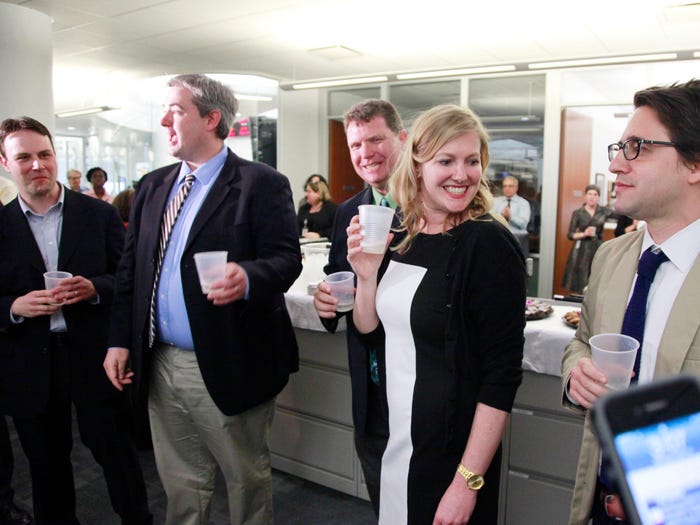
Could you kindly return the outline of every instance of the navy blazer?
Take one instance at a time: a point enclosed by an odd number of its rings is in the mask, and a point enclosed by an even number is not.
[[[115,208],[106,202],[62,188],[65,194],[57,270],[89,278],[99,294],[99,304],[84,301],[63,308],[70,344],[71,392],[73,396],[88,396],[92,400],[114,396],[118,393],[107,379],[102,365],[105,357],[109,319],[109,308],[112,300],[114,277],[121,254],[124,237],[124,226]],[[50,351],[50,316],[26,318],[17,325],[10,321],[10,308],[16,298],[31,291],[45,288],[43,274],[46,268],[28,222],[16,198],[0,210],[0,339],[0,413],[23,417],[33,417],[43,412],[49,399],[51,382]]]
[[[286,177],[266,165],[241,159],[229,150],[225,163],[193,222],[180,264],[183,291],[198,363],[208,392],[220,410],[227,415],[237,414],[274,397],[287,383],[289,374],[298,369],[298,349],[283,295],[299,275],[302,267],[295,212],[289,181]],[[177,163],[148,173],[140,183],[132,206],[123,257],[118,270],[109,346],[129,348],[136,393],[142,394],[148,374],[148,341],[149,313],[160,224],[172,186],[176,182],[181,164]],[[249,298],[223,306],[214,306],[201,291],[193,257],[196,252],[228,250],[228,260],[240,264],[247,273],[249,281]]]

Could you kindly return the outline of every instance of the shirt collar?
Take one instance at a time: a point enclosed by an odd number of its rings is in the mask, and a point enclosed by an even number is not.
[[[197,181],[204,186],[210,185],[215,179],[218,174],[221,170],[228,156],[228,149],[225,144],[223,144],[221,150],[198,168],[194,173]],[[184,181],[186,175],[192,172],[187,163],[183,161],[181,164],[180,171],[178,177],[178,186]]]
[[[379,205],[382,199],[382,198],[386,198],[389,204],[392,209],[397,209],[397,203],[388,192],[385,194],[381,194],[376,188],[372,187],[373,200],[374,204]]]
[[[53,205],[47,210],[47,214],[56,208],[60,211],[63,207],[65,196],[65,188],[62,184],[58,183],[60,190],[59,196],[57,202]],[[18,193],[18,201],[21,209],[24,215],[31,215],[39,217],[41,216],[32,210]]]
[[[673,235],[659,246],[674,265],[683,273],[688,273],[700,253],[700,219],[698,219]],[[642,253],[651,246],[656,246],[649,232],[645,229],[644,237],[642,247]]]

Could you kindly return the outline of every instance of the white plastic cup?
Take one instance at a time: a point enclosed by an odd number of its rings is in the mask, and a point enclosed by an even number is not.
[[[62,280],[64,280],[73,276],[73,274],[69,272],[61,271],[48,271],[43,274],[45,286],[45,290],[52,290],[58,286]],[[59,303],[51,303],[57,305],[62,304],[63,300]]]
[[[606,376],[608,380],[606,386],[612,390],[623,390],[629,387],[630,382],[639,345],[637,340],[629,336],[613,333],[605,333],[592,336],[589,341],[592,352],[592,361]]]
[[[346,312],[352,310],[354,305],[354,276],[353,272],[346,271],[342,271],[327,275],[324,280],[329,285],[331,292],[331,296],[338,298],[337,312]]]
[[[45,285],[45,290],[51,290],[55,288],[59,285],[61,281],[74,276],[72,273],[63,271],[48,271],[43,274]]]
[[[381,254],[385,253],[387,240],[394,216],[394,210],[389,207],[374,205],[359,205],[359,221],[362,228],[361,232],[364,237],[361,242],[361,246],[366,253]]]
[[[210,252],[202,252],[194,254],[194,258],[199,278],[201,288],[204,294],[208,294],[211,290],[211,285],[215,282],[222,280],[225,276],[228,251],[212,251]]]

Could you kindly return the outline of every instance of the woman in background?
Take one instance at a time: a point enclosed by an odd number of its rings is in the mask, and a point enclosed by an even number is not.
[[[403,213],[401,242],[385,256],[363,253],[357,215],[348,226],[348,258],[358,279],[353,318],[356,328],[379,353],[380,384],[386,388],[389,418],[389,439],[382,458],[379,523],[419,525],[464,523],[490,525],[497,522],[500,467],[500,443],[517,389],[521,382],[526,278],[523,255],[517,241],[504,225],[489,215],[493,199],[483,174],[488,162],[488,136],[474,112],[457,106],[442,104],[418,116],[390,182],[390,190]]]
[[[115,196],[112,203],[117,209],[125,227],[128,227],[129,216],[135,193],[134,188],[127,188],[119,193]]]
[[[311,181],[305,185],[305,196],[306,202],[298,209],[298,217],[299,233],[301,238],[311,239],[318,238],[330,238],[335,214],[337,207],[331,200],[330,192],[326,183],[321,180],[315,182]]]
[[[568,258],[563,279],[562,286],[574,292],[582,293],[588,282],[592,261],[596,251],[603,241],[603,231],[605,222],[612,212],[608,209],[598,205],[601,190],[596,186],[591,184],[585,187],[585,201],[582,207],[573,212],[568,233],[568,239],[575,241]]]
[[[113,197],[106,192],[104,186],[108,179],[106,171],[99,167],[94,167],[87,170],[86,177],[87,181],[92,185],[92,189],[85,192],[86,195],[100,199],[109,203],[112,203]]]

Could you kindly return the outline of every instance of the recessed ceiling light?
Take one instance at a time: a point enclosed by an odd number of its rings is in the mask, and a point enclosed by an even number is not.
[[[512,65],[502,65],[500,66],[491,66],[442,70],[424,72],[397,74],[396,77],[399,80],[430,78],[446,76],[454,76],[478,74],[516,71],[516,66]]]
[[[382,82],[388,81],[388,76],[373,76],[371,77],[366,77],[320,81],[311,82],[296,84],[291,87],[296,90],[329,87],[360,84]]]

